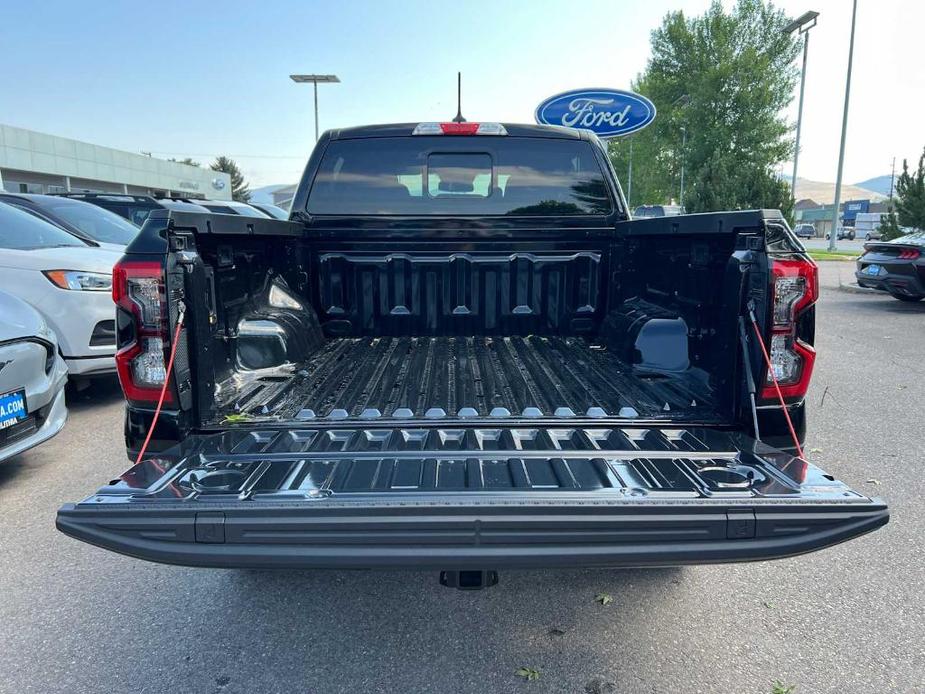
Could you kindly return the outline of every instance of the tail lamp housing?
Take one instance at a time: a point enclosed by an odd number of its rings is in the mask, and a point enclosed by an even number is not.
[[[805,397],[812,374],[816,355],[814,348],[799,336],[799,320],[817,300],[819,292],[818,277],[818,267],[811,259],[801,258],[771,259],[772,331],[768,348],[771,364],[761,390],[761,399],[777,402],[777,395],[772,376],[776,378],[785,401],[795,402]]]
[[[119,312],[124,314],[117,319],[118,333],[118,349],[115,357],[118,375],[126,399],[133,402],[157,403],[167,377],[165,351],[169,342],[164,266],[158,261],[120,261],[113,269],[113,299]],[[171,387],[165,392],[164,403],[169,405],[175,401]]]

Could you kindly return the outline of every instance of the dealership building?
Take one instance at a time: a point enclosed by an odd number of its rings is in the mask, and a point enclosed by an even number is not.
[[[187,197],[231,200],[230,175],[211,170],[46,134],[6,125],[0,125],[0,189],[10,192],[39,193],[88,192],[116,193],[165,197]]]

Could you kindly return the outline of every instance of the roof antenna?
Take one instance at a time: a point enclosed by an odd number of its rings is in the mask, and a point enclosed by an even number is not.
[[[458,109],[457,114],[453,120],[453,122],[460,123],[466,122],[466,119],[462,116],[461,111],[461,72],[458,72]]]

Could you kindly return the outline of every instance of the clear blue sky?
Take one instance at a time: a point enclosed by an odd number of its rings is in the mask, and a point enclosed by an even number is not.
[[[255,186],[296,181],[313,142],[311,85],[294,85],[287,76],[295,72],[337,73],[343,84],[320,86],[321,129],[364,123],[448,119],[455,114],[455,73],[463,70],[463,113],[471,120],[531,121],[535,104],[550,94],[580,86],[625,86],[646,64],[650,33],[669,9],[703,12],[709,0],[600,1],[575,4],[537,0],[530,2],[251,2],[75,3],[48,0],[40,5],[5,2],[0,35],[3,59],[0,75],[0,122],[132,151],[147,150],[160,157],[189,156],[206,161],[221,153],[236,157]],[[819,101],[808,101],[802,170],[808,177],[834,181],[847,45],[847,0],[821,0],[810,4],[823,13],[812,48],[808,87]],[[922,14],[918,0],[883,0],[877,8],[861,8],[867,31],[858,49],[868,63],[855,87],[859,112],[853,135],[864,138],[862,103],[890,88],[889,79],[908,84],[922,113],[922,73],[896,75],[888,55],[903,40],[900,31],[909,31],[910,49],[925,16],[911,22],[910,13]],[[869,139],[846,164],[847,182],[887,172],[891,155],[914,157],[925,143],[925,130],[907,136],[894,127],[875,153]],[[806,8],[807,1],[785,0],[781,3],[794,14]]]

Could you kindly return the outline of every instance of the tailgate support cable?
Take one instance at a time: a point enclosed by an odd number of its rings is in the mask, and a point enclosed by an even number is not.
[[[771,377],[780,405],[799,458],[805,461],[805,457],[782,393],[771,362],[770,357],[755,315],[753,305],[749,305],[749,310],[750,318],[759,345],[761,349],[768,372]]]
[[[170,381],[170,377],[177,351],[181,329],[183,325],[185,314],[185,303],[179,302],[178,316],[176,326],[171,344],[170,354],[166,367],[164,381],[158,400],[156,408],[144,442],[140,449],[135,462],[136,465],[141,462],[148,446],[156,426],[162,407]]]

